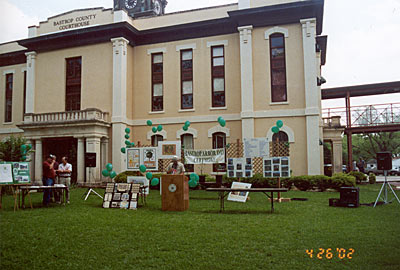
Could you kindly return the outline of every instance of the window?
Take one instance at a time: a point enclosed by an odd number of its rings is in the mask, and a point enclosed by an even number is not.
[[[12,122],[12,105],[13,79],[13,75],[11,72],[10,74],[6,74],[5,97],[5,121],[3,122]]]
[[[192,109],[193,107],[193,53],[192,49],[188,49],[190,50],[181,50],[181,109]]]
[[[152,54],[152,111],[163,111],[163,54],[161,53],[155,53],[157,54]]]
[[[181,135],[181,144],[183,149],[194,149],[194,144],[193,135],[191,134],[185,134]],[[185,170],[188,172],[194,172],[194,164],[185,164]]]
[[[270,41],[270,56],[271,62],[270,60],[271,72],[271,94],[272,102],[286,102],[287,100],[286,72],[285,59],[285,51],[284,34],[276,33],[271,35],[269,39]]]
[[[23,114],[27,113],[26,112],[26,85],[27,75],[27,71],[24,71],[24,84],[23,88],[24,86],[23,91]]]
[[[272,139],[272,151],[273,155],[271,156],[289,156],[289,141],[288,136],[285,132],[281,131],[278,131],[280,132],[273,134]]]
[[[221,132],[217,132],[212,135],[212,140],[213,146],[212,144],[213,149],[225,148],[226,144],[226,134]],[[225,172],[226,170],[226,164],[224,163],[222,164],[213,164],[213,172]]]
[[[162,142],[163,140],[163,136],[159,135],[153,135],[151,138],[151,142],[153,147],[157,147],[159,142]]]
[[[79,57],[72,58],[66,59],[67,70],[66,71],[66,111],[80,110],[81,106],[81,73],[82,59],[83,58]]]
[[[224,62],[225,64],[224,57],[224,46],[215,46],[211,48],[212,68],[212,75],[211,73],[212,81],[212,107],[225,107],[225,73]]]

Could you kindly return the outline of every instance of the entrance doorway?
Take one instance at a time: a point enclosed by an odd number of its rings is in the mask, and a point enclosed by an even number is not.
[[[43,151],[44,159],[50,154],[54,154],[57,158],[57,162],[60,163],[63,156],[68,157],[68,161],[72,166],[71,182],[76,184],[77,180],[77,139],[70,137],[65,137],[63,138],[49,138],[43,139]]]

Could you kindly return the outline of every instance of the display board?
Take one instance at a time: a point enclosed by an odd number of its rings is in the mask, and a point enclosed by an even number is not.
[[[248,196],[248,192],[241,191],[239,192],[230,192],[228,196],[227,200],[232,201],[242,202],[246,202]],[[247,183],[237,182],[232,182],[231,188],[236,188],[245,189],[243,188],[249,189],[251,188],[251,184]]]
[[[185,164],[216,164],[225,163],[225,151],[224,147],[219,149],[195,150],[189,149],[191,150],[184,150]]]
[[[174,157],[175,156],[181,157],[181,141],[162,141],[158,142],[158,150],[159,158],[162,159],[170,159]]]
[[[263,165],[264,177],[290,177],[290,161],[289,157],[276,157],[268,158],[264,157],[263,160]]]
[[[2,162],[2,164],[0,164],[0,184],[27,184],[31,183],[30,175],[29,170],[29,162]],[[11,177],[10,179],[10,175],[11,173]]]
[[[244,157],[248,158],[261,157],[269,157],[269,142],[267,138],[245,138],[243,139],[244,151]]]
[[[149,188],[150,182],[146,177],[142,176],[128,176],[127,179],[127,183],[140,184],[140,186],[147,186],[145,190],[145,194],[148,195],[149,195]]]
[[[253,176],[253,169],[252,158],[228,158],[227,171],[228,178],[229,177],[238,177],[242,178],[251,177]]]
[[[158,169],[158,154],[157,147],[145,147],[141,148],[128,148],[126,151],[126,170],[129,171],[139,171],[140,167],[140,165],[142,165],[146,166],[146,169],[150,171],[157,171]]]
[[[140,184],[120,183],[107,183],[103,201],[103,208],[109,208],[132,209],[137,209],[138,196],[140,187]]]

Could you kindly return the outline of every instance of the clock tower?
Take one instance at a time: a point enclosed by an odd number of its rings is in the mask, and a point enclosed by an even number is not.
[[[165,8],[167,4],[167,0],[114,0],[114,10],[119,10],[123,9],[127,11],[130,16],[135,18],[143,16],[152,16],[157,15],[157,16],[165,14]]]

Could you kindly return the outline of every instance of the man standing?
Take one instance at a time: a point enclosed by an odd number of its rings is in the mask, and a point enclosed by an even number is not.
[[[55,171],[53,165],[54,167],[54,160],[52,156],[53,155],[49,155],[46,160],[43,164],[43,185],[46,186],[52,186],[54,185]],[[43,198],[43,202],[44,206],[48,206],[50,202],[51,189],[47,189],[44,191]]]
[[[180,162],[178,161],[178,157],[176,156],[175,155],[172,159],[172,164],[171,162],[167,168],[167,174],[172,174],[177,175],[175,174],[182,175],[183,175],[185,171],[184,165]]]
[[[54,161],[54,163],[53,168],[55,172],[55,176],[53,180],[53,184],[59,184],[58,175],[58,170],[59,164],[55,155],[50,155]],[[59,201],[60,199],[60,193],[54,190],[51,193],[51,198],[52,202]]]
[[[60,164],[58,168],[59,178],[59,182],[60,184],[64,184],[69,190],[71,183],[71,177],[72,169],[72,165],[68,163],[68,159],[67,157],[63,157],[62,159],[62,163]],[[67,192],[68,196],[67,199],[67,203],[70,203],[69,192]]]

